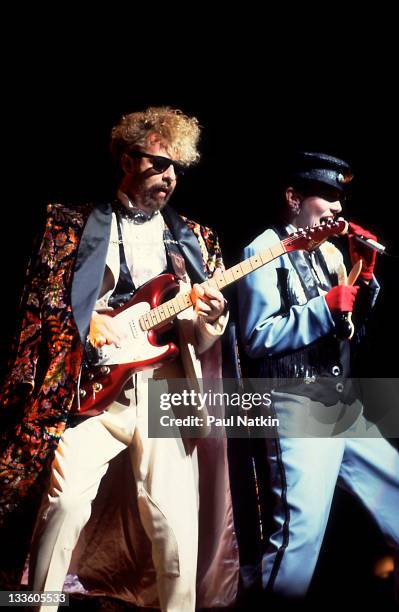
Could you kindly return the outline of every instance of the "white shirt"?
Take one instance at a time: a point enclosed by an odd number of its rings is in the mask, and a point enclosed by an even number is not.
[[[136,224],[130,220],[125,218],[121,218],[121,229],[126,262],[132,277],[134,285],[137,288],[144,284],[144,283],[165,271],[167,264],[165,248],[163,237],[164,231],[164,221],[161,214],[157,214],[142,224]],[[116,218],[112,221],[116,223]]]
[[[167,261],[164,240],[164,221],[161,214],[155,214],[151,219],[141,224],[137,224],[125,217],[120,217],[123,245],[126,262],[136,289],[151,279],[164,272],[167,266]],[[110,239],[106,259],[106,264],[113,274],[114,280],[114,287],[98,300],[94,309],[99,310],[107,307],[109,298],[112,294],[118,281],[120,270],[120,260],[118,231],[116,213],[112,212]]]

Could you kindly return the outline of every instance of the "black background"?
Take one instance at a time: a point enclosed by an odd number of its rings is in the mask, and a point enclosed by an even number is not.
[[[152,32],[151,12],[133,22],[122,13],[100,29],[91,22],[55,16],[50,26],[38,28],[25,13],[23,27],[12,23],[12,40],[6,43],[2,87],[4,104],[2,134],[2,233],[1,248],[3,282],[1,351],[4,364],[15,325],[17,305],[34,236],[42,225],[46,202],[79,202],[112,198],[115,189],[108,150],[110,129],[122,113],[160,104],[172,105],[197,116],[203,128],[201,163],[181,180],[171,202],[177,211],[217,229],[228,266],[238,260],[242,247],[267,226],[275,187],[274,178],[280,155],[292,148],[319,150],[348,159],[355,171],[351,197],[343,214],[376,233],[380,241],[398,253],[397,95],[394,90],[394,69],[388,31],[382,44],[375,44],[379,23],[367,29],[361,50],[352,43],[350,26],[342,20],[333,36],[324,29],[324,22],[307,38],[293,26],[288,31],[281,29],[279,43],[265,44],[274,24],[257,28],[257,14],[248,18],[232,33],[223,19],[217,23],[198,14],[199,33],[192,39],[190,25],[173,38],[170,28],[171,15],[166,10],[156,18],[160,31]],[[328,596],[333,588],[339,598],[350,587],[353,598],[369,593],[372,562],[386,550],[379,533],[356,502],[339,493],[314,582],[314,592]],[[365,356],[370,376],[396,376],[398,336],[396,297],[398,260],[379,257],[376,270],[384,290],[370,328],[370,349]],[[137,33],[140,29],[145,31],[144,41],[138,42]],[[230,32],[228,44],[221,35]],[[244,31],[250,42],[243,43]]]
[[[47,52],[36,53],[10,65],[9,84],[4,90],[6,106],[3,128],[3,186],[2,225],[3,281],[8,290],[3,303],[7,320],[11,321],[17,304],[26,263],[31,251],[33,237],[41,227],[46,204],[50,202],[82,202],[112,198],[116,189],[109,154],[109,135],[111,127],[123,113],[153,105],[168,104],[198,117],[203,129],[201,144],[202,159],[199,165],[185,174],[170,201],[177,211],[216,229],[221,241],[227,266],[239,260],[242,247],[267,226],[272,206],[276,200],[276,175],[281,157],[291,149],[318,150],[342,157],[353,165],[355,176],[343,213],[346,217],[373,231],[392,252],[399,252],[397,236],[398,216],[397,160],[396,144],[398,129],[394,95],[390,80],[384,80],[379,73],[361,78],[358,73],[331,78],[330,69],[310,74],[306,63],[269,74],[267,64],[253,76],[224,73],[220,64],[198,72],[198,63],[184,70],[184,78],[170,79],[169,70],[158,67],[156,77],[152,65],[136,74],[134,67],[116,61],[114,73],[110,65],[113,54],[105,63],[90,50],[76,54],[76,49],[64,49],[51,65],[51,46]],[[397,368],[392,353],[398,342],[398,328],[394,316],[398,260],[379,256],[376,271],[385,293],[377,306],[370,336],[372,342],[366,373],[370,376],[396,376]],[[2,340],[4,354],[12,329],[11,324],[6,327]]]

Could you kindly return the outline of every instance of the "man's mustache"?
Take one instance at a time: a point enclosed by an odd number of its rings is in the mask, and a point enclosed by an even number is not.
[[[162,190],[169,194],[171,190],[170,185],[169,183],[169,185],[165,182],[158,184],[151,187],[149,190],[150,193],[155,193]]]

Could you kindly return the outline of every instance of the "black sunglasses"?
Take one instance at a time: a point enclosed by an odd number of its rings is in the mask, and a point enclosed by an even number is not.
[[[133,151],[129,153],[129,157],[136,158],[147,158],[151,161],[153,169],[158,173],[164,172],[173,164],[174,171],[177,177],[183,175],[186,168],[183,164],[179,162],[166,157],[155,155],[150,154],[145,152],[137,151]]]

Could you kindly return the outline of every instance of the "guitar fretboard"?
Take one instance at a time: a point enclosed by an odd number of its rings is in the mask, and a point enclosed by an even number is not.
[[[220,290],[233,283],[285,253],[286,253],[285,243],[287,239],[277,243],[271,247],[260,252],[232,267],[222,272],[217,276],[203,282],[200,286],[208,286]],[[191,291],[178,293],[175,297],[152,309],[148,312],[140,317],[139,322],[143,330],[149,331],[155,328],[171,321],[181,312],[194,305],[191,296]]]

